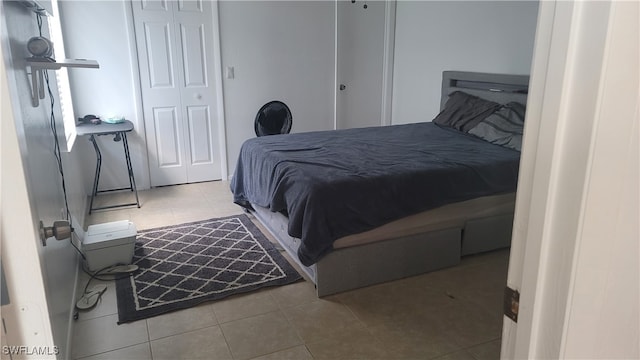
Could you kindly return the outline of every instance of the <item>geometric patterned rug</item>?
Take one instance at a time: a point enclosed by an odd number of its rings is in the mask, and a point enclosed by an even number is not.
[[[147,318],[172,311],[188,308],[206,301],[218,300],[235,294],[247,292],[269,286],[277,286],[291,283],[301,279],[300,275],[251,221],[245,214],[225,218],[213,219],[140,231],[137,235],[133,263],[139,266],[139,270],[131,276],[116,280],[116,289],[118,306],[119,324]]]

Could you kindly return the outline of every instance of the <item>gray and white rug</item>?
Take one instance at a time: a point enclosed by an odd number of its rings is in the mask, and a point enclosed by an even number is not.
[[[245,214],[230,217],[207,220],[178,225],[139,231],[136,241],[133,263],[139,266],[139,270],[129,277],[118,279],[116,283],[119,323],[131,322],[176,310],[188,308],[206,301],[217,300],[232,295],[251,291],[265,287],[283,285],[302,279],[300,275],[274,247]]]

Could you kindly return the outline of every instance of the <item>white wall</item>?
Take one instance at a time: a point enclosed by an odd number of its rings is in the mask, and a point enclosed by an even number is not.
[[[538,3],[526,1],[506,1],[502,2],[474,1],[398,1],[396,15],[396,31],[393,82],[392,123],[396,124],[429,121],[439,112],[442,71],[447,70],[473,71],[520,74],[529,74],[530,70],[536,24]]]
[[[292,132],[334,129],[334,95],[335,73],[334,40],[335,32],[334,3],[330,1],[292,1],[278,2],[268,1],[246,2],[223,1],[219,3],[222,63],[223,68],[230,66],[234,67],[235,79],[223,79],[229,175],[233,173],[240,148],[244,140],[255,136],[253,123],[256,113],[262,105],[271,100],[281,100],[290,107],[293,117]]]
[[[236,78],[223,80],[228,170],[232,175],[241,144],[247,139],[254,136],[253,121],[260,106],[271,100],[278,99],[287,103],[293,114],[293,132],[333,129],[334,51],[334,6],[332,1],[239,2],[221,1],[219,7],[223,67],[234,66]],[[130,30],[129,2],[122,0],[106,1],[63,1],[61,7],[62,26],[66,41],[65,46],[68,57],[90,58],[99,61],[100,69],[89,72],[73,72],[70,77],[76,115],[118,113],[135,123],[135,134],[129,138],[135,175],[139,189],[149,188],[148,169],[144,136],[144,122],[138,110],[136,85],[138,68],[135,62],[135,48]],[[114,146],[110,139],[101,138],[101,147],[104,154],[101,188],[127,186],[127,179],[121,146]],[[83,155],[81,167],[90,172],[95,163],[93,151],[85,140],[80,138],[77,145]],[[85,183],[85,189],[89,192],[92,176]],[[86,20],[91,18],[89,27]]]
[[[245,140],[254,136],[253,123],[257,110],[268,101],[278,99],[288,104],[293,114],[293,132],[333,129],[334,119],[335,53],[335,10],[333,1],[219,1],[222,66],[235,68],[235,79],[223,78],[228,173],[233,174],[240,147]],[[537,14],[537,2],[514,1],[504,2],[471,1],[467,2],[397,1],[393,87],[392,122],[396,124],[431,120],[439,110],[441,74],[445,70],[461,70],[529,74]],[[135,131],[130,140],[135,176],[140,189],[150,187],[144,135],[144,123],[138,108],[139,95],[135,85],[138,80],[135,48],[131,31],[129,2],[122,0],[100,1],[62,1],[61,14],[68,56],[96,59],[102,67],[98,70],[69,72],[77,115],[118,113],[134,121]],[[120,187],[128,185],[121,146],[106,138],[100,138],[104,157],[101,187]],[[96,162],[87,140],[80,138],[77,145],[82,157],[80,167],[89,173]],[[85,191],[89,192],[92,176],[85,179]]]
[[[223,78],[228,173],[233,174],[240,147],[245,140],[254,136],[253,123],[257,110],[268,101],[278,99],[288,104],[293,114],[293,132],[333,129],[334,120],[335,38],[335,11],[333,1],[219,1],[222,68],[234,67],[235,79]],[[393,75],[392,123],[396,124],[431,120],[439,110],[441,75],[443,70],[461,70],[529,74],[537,14],[537,2],[496,2],[474,1],[466,2],[398,1],[396,17],[395,61]],[[61,9],[68,56],[97,59],[101,70],[71,72],[70,77],[77,115],[119,113],[133,121],[136,128],[131,140],[134,170],[139,188],[149,188],[149,183],[143,120],[138,110],[137,73],[133,36],[130,32],[129,3],[124,0],[106,1],[63,1]],[[102,137],[101,142],[105,155],[102,180],[104,188],[126,186],[127,179],[121,147]],[[96,160],[87,142],[81,138],[77,142],[82,154],[81,167],[90,172]],[[92,178],[88,176],[85,186],[88,194]]]
[[[31,203],[33,230],[37,231],[38,220],[42,220],[45,226],[51,226],[53,221],[65,218],[61,211],[65,206],[62,193],[61,178],[53,153],[54,143],[49,124],[50,107],[48,97],[35,108],[31,106],[31,85],[25,58],[29,55],[26,50],[26,43],[29,38],[38,34],[35,16],[18,2],[4,1],[2,19],[7,32],[3,26],[2,42],[9,41],[8,53],[4,53],[17,132]],[[68,349],[70,323],[78,262],[76,253],[69,241],[57,241],[50,239],[44,248],[37,240],[35,245],[38,250],[54,341],[64,355]],[[78,152],[62,153],[62,159],[70,210],[73,220],[73,225],[81,235],[85,211],[84,171],[79,167]],[[62,118],[58,104],[54,108],[58,130],[62,132]],[[51,85],[54,95],[57,99],[55,71],[49,71]],[[16,237],[1,240],[4,242],[23,241],[29,238]],[[46,20],[43,26],[43,34],[48,34]],[[12,215],[3,213],[3,217]]]
[[[129,145],[136,182],[139,189],[149,188],[149,175],[144,130],[144,122],[138,110],[136,82],[139,81],[135,50],[132,44],[134,38],[129,23],[130,4],[128,1],[117,0],[113,1],[64,1],[60,3],[61,22],[65,40],[65,50],[68,58],[84,58],[97,60],[100,66],[98,70],[70,70],[69,74],[76,117],[92,114],[101,116],[120,115],[133,122],[135,130],[128,134]],[[103,157],[100,185],[101,189],[123,188],[129,185],[122,144],[113,142],[113,136],[98,137],[98,141]],[[87,195],[91,192],[94,168],[96,160],[93,148],[87,138],[79,137],[75,142],[81,157],[81,167],[88,175],[84,184]]]

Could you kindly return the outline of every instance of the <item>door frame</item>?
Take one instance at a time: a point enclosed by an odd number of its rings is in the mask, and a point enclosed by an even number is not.
[[[224,180],[229,178],[228,169],[227,149],[226,138],[226,126],[224,106],[223,81],[222,64],[220,28],[219,9],[219,0],[214,0],[214,4],[212,4],[212,18],[215,22],[212,27],[213,31],[214,49],[213,47],[214,58],[214,62],[213,66],[215,83],[217,116],[218,120],[218,138],[220,155],[221,179]]]
[[[383,65],[382,84],[381,115],[381,126],[391,125],[392,121],[392,104],[393,82],[394,53],[395,51],[395,32],[396,12],[397,0],[387,0],[385,3],[385,16]]]
[[[35,202],[30,191],[28,173],[25,168],[26,152],[20,147],[25,145],[19,141],[17,123],[21,123],[21,113],[15,110],[17,87],[14,76],[9,76],[7,70],[13,67],[5,22],[0,30],[0,100],[1,120],[0,129],[2,149],[0,160],[0,187],[2,221],[2,228],[0,234],[2,238],[1,259],[9,295],[9,304],[2,306],[2,345],[15,346],[41,347],[46,353],[40,358],[55,359],[56,348],[50,319],[42,261],[38,248],[41,244],[38,234],[37,220],[34,213]],[[71,337],[67,336],[66,349],[70,350]],[[5,184],[11,184],[11,191],[3,191],[9,186]],[[22,352],[23,358],[35,358],[35,356],[25,356]],[[3,6],[0,2],[0,11],[4,11]]]
[[[579,280],[584,280],[584,261],[598,259],[587,264],[592,267],[612,260],[605,249],[608,241],[601,241],[599,253],[588,239],[594,232],[594,225],[585,220],[585,214],[593,214],[594,208],[610,208],[623,205],[614,196],[602,201],[595,207],[589,200],[596,190],[594,179],[614,179],[627,169],[624,160],[612,158],[607,169],[595,167],[594,154],[618,143],[624,143],[622,138],[607,138],[603,124],[607,119],[624,119],[615,123],[627,129],[637,123],[637,80],[627,74],[626,80],[617,82],[615,89],[609,82],[610,76],[619,80],[621,72],[630,67],[617,64],[625,62],[626,56],[611,52],[614,38],[628,49],[638,49],[637,37],[613,37],[611,32],[615,24],[612,13],[628,3],[612,1],[594,3],[588,2],[545,1],[540,3],[534,54],[522,152],[507,286],[520,291],[518,323],[503,317],[501,359],[571,357],[570,335],[592,344],[587,349],[596,344],[592,337],[600,323],[584,315],[602,310],[596,302],[576,307]],[[594,278],[590,288],[592,296],[609,300],[612,295],[599,279]],[[621,91],[616,103],[603,103],[604,99],[617,89],[630,87],[636,81],[635,91]],[[572,320],[580,319],[591,325],[578,330]],[[635,103],[635,119],[629,113],[628,105]],[[633,132],[622,131],[630,140]],[[621,225],[610,221],[610,229]],[[592,253],[585,253],[587,245]],[[598,345],[612,345],[605,342]]]
[[[380,126],[391,125],[392,107],[393,79],[393,74],[395,43],[395,36],[396,10],[397,0],[385,0],[384,38],[383,51],[382,86],[381,111]],[[334,118],[333,124],[334,130],[338,129],[337,118],[339,89],[338,66],[338,3],[345,0],[334,0],[334,7],[334,83]]]
[[[212,68],[214,72],[215,88],[216,94],[215,99],[218,134],[218,150],[220,153],[220,161],[221,179],[224,180],[229,178],[227,167],[228,161],[226,140],[226,126],[224,106],[222,65],[220,41],[219,0],[202,0],[205,1],[212,1],[212,19],[216,23],[212,24],[213,54],[214,58]],[[134,79],[136,116],[139,120],[137,123],[138,128],[137,130],[142,140],[146,153],[144,168],[146,167],[149,181],[149,187],[151,187],[151,173],[145,123],[143,108],[142,89],[139,61],[140,55],[136,46],[135,21],[133,10],[134,3],[129,0],[129,6],[126,6],[125,16],[127,25],[127,31],[129,35],[129,41],[131,60],[132,78]]]

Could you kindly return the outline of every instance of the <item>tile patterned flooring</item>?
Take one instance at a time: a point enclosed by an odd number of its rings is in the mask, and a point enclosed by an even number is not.
[[[108,290],[94,309],[81,313],[75,325],[73,359],[388,359],[447,359],[473,360],[498,359],[500,352],[502,291],[505,286],[509,252],[503,250],[464,258],[459,266],[431,273],[351,291],[320,299],[316,297],[313,284],[307,281],[246,294],[127,324],[117,325],[117,308],[114,282],[106,282]],[[242,213],[241,209],[232,203],[228,182],[219,181],[157,188],[139,192],[142,208],[123,208],[92,213],[85,225],[128,219],[134,222],[139,230]],[[97,197],[98,205],[128,200],[130,193],[116,193]],[[89,276],[81,272],[78,287],[81,292]]]

